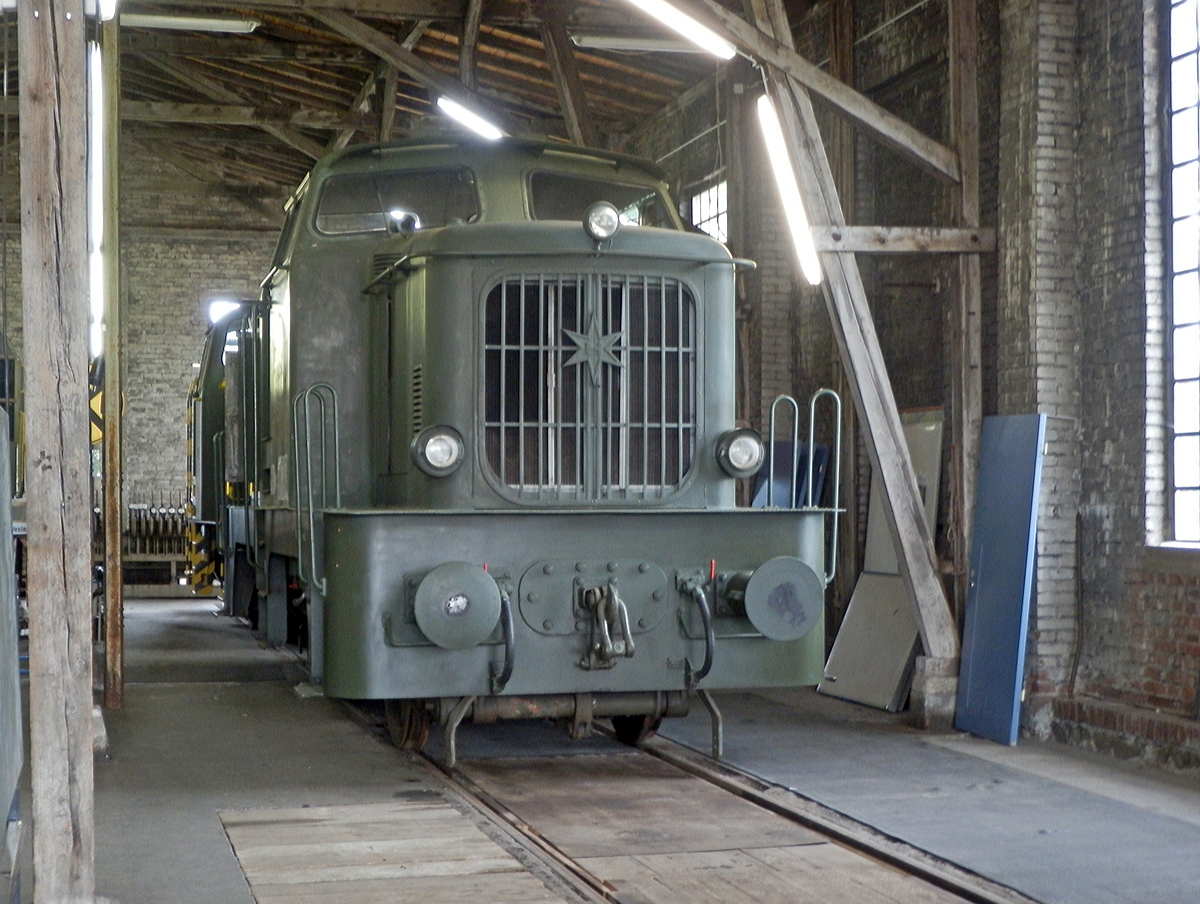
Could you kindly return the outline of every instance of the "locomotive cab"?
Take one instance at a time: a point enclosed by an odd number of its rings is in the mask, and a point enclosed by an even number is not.
[[[354,149],[321,162],[297,195],[256,315],[248,318],[243,380],[253,391],[239,414],[246,439],[246,498],[226,500],[235,515],[268,636],[278,637],[282,587],[298,588],[307,607],[310,675],[331,696],[386,701],[397,741],[418,746],[430,718],[446,726],[450,756],[458,722],[553,714],[585,734],[593,718],[610,716],[621,735],[637,735],[668,715],[685,714],[692,694],[713,688],[815,684],[823,674],[826,511],[818,499],[801,508],[738,509],[735,483],[763,465],[759,435],[735,424],[735,262],[720,242],[683,229],[660,178],[650,165],[614,154],[531,141],[440,139]]]

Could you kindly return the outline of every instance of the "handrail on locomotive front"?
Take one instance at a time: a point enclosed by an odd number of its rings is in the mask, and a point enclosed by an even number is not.
[[[840,514],[842,426],[842,402],[837,392],[828,388],[821,388],[810,397],[808,445],[809,449],[807,481],[806,506],[813,507],[813,478],[814,456],[813,456],[816,409],[818,402],[822,397],[830,398],[834,405],[835,429],[834,468],[834,482],[833,487],[831,541],[829,545],[828,562],[824,575],[824,583],[827,587],[836,576],[838,533]]]
[[[837,554],[840,514],[842,430],[842,402],[838,392],[829,388],[819,388],[809,399],[809,418],[807,442],[804,508],[810,509],[819,508],[820,498],[814,498],[815,456],[815,426],[817,406],[822,397],[830,399],[834,407],[833,496],[830,511],[832,516],[831,535],[823,577],[824,585],[828,586],[836,576]],[[774,507],[775,473],[775,456],[777,429],[777,407],[781,404],[791,406],[793,414],[791,449],[792,455],[792,468],[790,476],[788,502],[783,508],[797,508],[800,451],[799,436],[800,407],[795,398],[782,393],[774,399],[770,409],[768,451],[769,458],[766,497],[767,507]]]

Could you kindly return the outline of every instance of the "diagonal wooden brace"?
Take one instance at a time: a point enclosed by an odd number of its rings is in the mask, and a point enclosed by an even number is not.
[[[932,538],[924,520],[922,500],[854,253],[826,252],[820,255],[824,274],[823,291],[834,332],[865,429],[869,455],[884,492],[884,509],[892,534],[901,573],[915,609],[919,631],[927,656],[951,661],[959,656],[959,636],[940,577]],[[769,64],[764,67],[766,85],[780,119],[811,226],[845,226],[845,220],[807,89],[778,68]],[[781,0],[766,0],[771,19],[784,24],[783,42],[790,41]],[[780,32],[760,17],[758,26],[772,34]]]

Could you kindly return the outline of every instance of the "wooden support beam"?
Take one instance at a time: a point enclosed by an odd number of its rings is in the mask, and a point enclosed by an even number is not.
[[[853,87],[855,83],[854,62],[854,0],[833,0],[830,6],[829,51],[829,70],[831,75],[844,84]],[[831,161],[842,207],[848,218],[852,220],[855,207],[855,172],[856,168],[855,143],[855,132],[851,123],[844,117],[835,117],[831,131]]]
[[[225,36],[210,32],[201,37],[181,32],[133,29],[125,28],[122,35],[122,54],[137,57],[147,53],[171,57],[189,56],[210,60],[232,60],[243,63],[297,62],[317,65],[336,64],[369,64],[370,60],[365,52],[327,44],[314,44],[280,43],[247,35]]]
[[[399,68],[383,60],[378,60],[374,74],[360,92],[352,109],[367,109],[370,96],[377,93],[379,98],[378,140],[382,142],[391,140],[395,127],[396,102],[399,86]],[[425,19],[414,23],[400,43],[400,48],[410,53],[431,24],[431,20]],[[336,142],[331,142],[330,149],[339,149],[347,144],[356,129],[346,129],[337,136]]]
[[[88,323],[86,27],[82,0],[32,0],[18,5],[18,29],[21,172],[21,238],[25,375],[27,538],[27,580],[30,638],[30,720],[34,877],[38,902],[92,902],[95,866],[92,697],[91,526],[87,337]]]
[[[239,9],[288,11],[306,13],[329,9],[354,14],[371,14],[390,15],[399,18],[459,19],[462,14],[462,0],[238,0],[236,5]],[[154,6],[193,11],[196,5],[196,0],[155,0]],[[140,12],[139,4],[127,2],[122,4],[122,12]],[[514,13],[519,10],[520,4],[512,2],[501,4]]]
[[[102,240],[105,306],[104,316],[103,449],[103,491],[105,634],[104,707],[111,710],[122,710],[124,697],[123,568],[122,543],[122,394],[120,242],[120,162],[121,50],[119,21],[115,17],[103,23],[101,29],[102,71],[104,104],[103,233]]]
[[[374,124],[361,112],[345,113],[327,110],[270,108],[231,103],[213,103],[209,104],[149,101],[122,101],[121,114],[123,122],[253,126],[259,127],[280,126],[320,129],[373,128]],[[15,117],[17,113],[17,98],[0,99],[0,112]]]
[[[846,117],[834,116],[831,123],[830,146],[831,164],[842,208],[849,221],[856,219],[856,176],[857,164],[855,127]],[[856,85],[854,62],[854,0],[833,0],[830,6],[830,24],[828,36],[830,74],[846,85]],[[844,405],[841,426],[846,459],[842,462],[841,485],[842,499],[858,499],[860,450],[858,417],[855,405]],[[844,542],[837,551],[837,570],[834,586],[834,614],[839,628],[860,573],[861,565],[857,543]],[[836,357],[832,367],[832,386],[844,399],[853,395],[843,361]],[[844,537],[859,537],[860,523],[858,505],[847,506],[841,529]]]
[[[996,234],[994,229],[970,228],[851,226],[821,226],[813,228],[813,237],[818,251],[868,253],[969,253],[992,252],[996,250]]]
[[[316,19],[355,43],[375,54],[424,86],[434,95],[445,95],[464,104],[503,128],[508,126],[507,117],[499,113],[490,103],[431,65],[411,51],[406,49],[382,32],[345,13],[334,10],[318,10],[309,13]]]
[[[399,70],[394,66],[385,63],[383,74],[380,84],[379,97],[380,101],[379,116],[378,141],[383,142],[390,141],[394,130],[399,74]]]
[[[476,72],[477,52],[483,4],[481,0],[466,0],[460,44],[460,57],[459,62],[460,80],[467,90],[474,92],[477,88],[477,77]]]
[[[147,62],[191,88],[220,102],[228,104],[240,104],[243,100],[238,94],[221,83],[206,76],[194,68],[174,61],[148,56]],[[261,128],[289,146],[314,159],[318,159],[326,152],[323,145],[287,126],[280,126],[268,123],[255,123]]]
[[[377,61],[374,71],[367,77],[352,103],[348,115],[355,116],[361,116],[368,110],[371,96],[375,93],[380,75],[384,72],[383,67],[387,65],[382,61]],[[347,146],[358,129],[352,125],[344,128],[330,140],[326,147],[326,153],[340,150]]]
[[[226,4],[241,10],[257,10],[311,15],[324,10],[332,10],[354,15],[389,17],[398,20],[427,19],[437,21],[460,21],[463,17],[463,0],[237,0],[236,4]],[[569,24],[574,28],[609,31],[629,26],[629,17],[623,8],[624,4],[610,3],[563,3],[570,7]],[[531,13],[529,0],[489,0],[487,14],[483,19],[490,25],[525,29],[536,28],[540,21]],[[128,12],[161,12],[163,7],[192,13],[196,10],[197,0],[164,0],[142,4],[139,0],[122,0],[122,10]]]
[[[762,63],[774,66],[801,85],[832,105],[835,110],[850,119],[866,132],[921,168],[950,183],[957,183],[960,177],[957,155],[951,150],[887,111],[863,95],[806,60],[792,49],[789,34],[785,43],[760,31],[714,0],[677,0],[677,4],[735,45],[745,50]]]
[[[901,574],[915,608],[920,635],[927,656],[949,661],[958,657],[958,635],[939,576],[933,540],[924,519],[923,504],[854,253],[822,253],[823,289],[833,328],[864,428],[869,454],[884,493],[884,509],[895,544]],[[810,221],[817,226],[845,228],[845,221],[811,101],[805,86],[774,65],[766,66],[767,87],[779,115]],[[758,25],[790,43],[791,37],[781,0],[764,0],[771,22],[759,20]]]
[[[252,126],[262,127],[277,126],[324,129],[362,128],[370,125],[369,119],[360,112],[345,113],[309,109],[293,110],[258,108],[246,105],[228,104],[200,104],[169,102],[125,101],[122,106],[122,120],[128,122],[146,122]]]
[[[541,34],[568,133],[574,143],[587,147],[597,147],[597,139],[594,123],[588,109],[586,98],[568,32],[561,19],[552,16],[542,22]]]
[[[982,413],[982,293],[981,260],[978,254],[965,254],[958,261],[958,295],[950,316],[951,410],[952,463],[951,476],[957,487],[950,516],[953,529],[954,596],[957,615],[961,621],[968,593]],[[978,96],[978,29],[976,0],[949,0],[949,65],[951,130],[960,161],[962,179],[955,193],[958,225],[972,230],[980,223],[979,173],[980,147]]]
[[[406,51],[412,52],[416,45],[432,23],[432,20],[427,19],[423,19],[415,22],[404,39],[400,43],[401,48]]]

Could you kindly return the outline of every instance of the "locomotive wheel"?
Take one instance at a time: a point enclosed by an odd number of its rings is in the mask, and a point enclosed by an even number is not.
[[[429,738],[431,720],[422,700],[404,700],[390,699],[385,701],[385,724],[390,741],[397,749],[421,751]]]
[[[613,716],[612,720],[615,738],[620,742],[630,746],[635,746],[640,742],[653,736],[661,724],[661,718],[653,718],[647,715],[627,715],[625,716]]]

